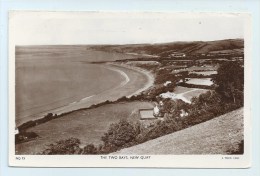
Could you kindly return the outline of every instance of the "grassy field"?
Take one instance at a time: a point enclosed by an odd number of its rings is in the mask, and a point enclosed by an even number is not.
[[[167,92],[160,94],[162,98],[163,97],[164,98],[179,99],[183,100],[184,102],[191,103],[191,99],[194,97],[198,97],[199,95],[208,91],[207,89],[190,88],[179,86],[177,86],[173,92]]]
[[[176,86],[175,90],[174,88],[174,93],[177,94],[186,93],[184,92],[190,91],[196,89],[194,88],[189,88],[180,86]]]
[[[93,46],[92,48],[99,50],[108,51],[128,53],[143,54],[141,55],[148,54],[155,55],[166,56],[171,53],[176,51],[186,53],[196,54],[197,53],[207,53],[212,51],[231,50],[234,52],[237,49],[243,48],[244,47],[244,43],[243,39],[229,39],[225,40],[211,41],[204,42],[200,41],[190,42],[178,42],[150,44],[139,44],[117,45],[105,45]],[[241,50],[235,52],[241,53]]]
[[[200,85],[210,86],[214,83],[211,81],[211,78],[191,78],[185,83],[189,84]]]
[[[190,100],[194,97],[198,97],[200,94],[205,93],[209,90],[203,89],[193,89],[195,90],[185,93],[183,93],[183,98],[184,96],[187,100],[192,101]]]
[[[82,110],[74,112],[57,119],[48,122],[32,128],[28,130],[36,133],[41,137],[36,140],[16,145],[16,154],[34,154],[43,150],[46,144],[54,143],[56,141],[62,139],[66,139],[70,137],[75,137],[80,139],[83,145],[90,143],[99,144],[102,142],[101,137],[108,129],[110,124],[117,122],[121,119],[127,119],[131,121],[135,121],[139,120],[138,115],[138,110],[144,108],[151,108],[153,107],[152,103],[146,102],[133,102],[129,103],[122,103],[106,105],[96,108],[88,110]]]
[[[238,149],[240,143],[244,138],[243,129],[244,131],[243,122],[243,108],[239,109],[215,118],[206,122],[202,123],[180,131],[164,136],[158,138],[129,148],[124,149],[112,154],[121,155],[125,155],[129,154],[136,155],[162,155],[173,154],[177,155],[190,154],[196,155],[207,154],[228,154],[228,151],[233,151]]]
[[[196,71],[192,72],[189,73],[192,73],[204,75],[206,75],[209,76],[207,75],[217,74],[217,71]]]
[[[128,61],[124,64],[132,65],[145,64],[157,65],[161,64],[159,62],[155,61]]]
[[[174,73],[178,73],[184,71],[189,71],[190,73],[198,71],[216,71],[217,69],[217,67],[213,66],[191,66],[193,67],[185,68],[181,69],[173,70]]]

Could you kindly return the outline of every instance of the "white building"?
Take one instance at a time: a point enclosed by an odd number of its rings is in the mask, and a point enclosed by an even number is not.
[[[153,110],[153,112],[154,116],[158,116],[160,112],[160,111],[157,105],[156,105]]]
[[[172,83],[171,81],[166,81],[164,84],[164,86],[166,86]]]
[[[19,130],[16,126],[15,131],[15,135],[18,134],[19,134]]]
[[[188,116],[188,113],[182,109],[181,108],[181,112],[180,117],[184,117]]]
[[[183,58],[181,57],[186,57],[186,54],[185,53],[181,53],[175,52],[173,53],[169,56],[174,57],[178,57]]]

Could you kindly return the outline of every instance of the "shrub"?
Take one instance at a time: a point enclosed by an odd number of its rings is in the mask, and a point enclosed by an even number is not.
[[[244,154],[244,140],[241,140],[238,144],[237,148],[233,149],[229,149],[227,152],[227,154],[234,155],[240,155]]]
[[[200,85],[190,84],[182,82],[178,83],[177,82],[178,86],[181,86],[189,88],[193,88],[206,89],[214,89],[214,85],[209,86],[205,85]]]
[[[27,129],[28,128],[36,126],[36,122],[31,120],[29,121],[24,123],[18,127],[19,131],[22,131]]]
[[[88,144],[88,145],[84,147],[82,155],[83,154],[98,154],[98,149],[92,144]]]
[[[77,154],[81,154],[82,150],[79,146],[80,144],[80,140],[76,138],[68,138],[70,139],[60,140],[58,141],[54,144],[46,145],[49,147],[40,154],[45,155],[66,155]]]
[[[182,122],[176,119],[168,118],[164,121],[158,122],[154,127],[149,130],[138,139],[141,142],[143,142],[160,137],[177,131],[181,129],[182,129]]]
[[[20,133],[15,135],[15,144],[16,144],[28,141],[36,138],[39,137],[35,132],[24,132],[24,131]]]
[[[233,103],[236,103],[241,104],[242,101],[243,103],[244,80],[244,69],[240,64],[239,62],[226,62],[222,64],[221,64],[218,69],[218,74],[213,77],[212,80],[217,86],[216,91],[223,97],[221,98],[227,101],[233,101]]]
[[[120,148],[127,146],[136,141],[135,140],[136,136],[140,133],[140,129],[131,123],[125,120],[120,120],[119,123],[111,124],[108,131],[102,136],[102,140],[104,143],[104,151],[115,151]]]

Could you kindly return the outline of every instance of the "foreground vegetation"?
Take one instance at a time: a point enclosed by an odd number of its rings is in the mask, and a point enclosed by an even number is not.
[[[167,115],[164,121],[159,121],[153,125],[148,128],[144,128],[140,123],[136,123],[130,122],[126,120],[120,120],[120,122],[112,124],[107,132],[102,137],[103,144],[98,146],[91,144],[86,145],[83,149],[80,150],[82,154],[105,154],[117,151],[118,150],[145,142],[152,139],[181,130],[200,123],[204,122],[213,118],[219,115],[224,114],[240,107],[231,102],[227,104],[223,104],[218,94],[214,92],[208,92],[210,93],[203,94],[198,98],[194,99],[192,104],[192,108],[186,104],[182,102],[182,106],[180,102],[176,103],[177,102],[171,100],[167,100],[166,104],[167,108],[166,107]],[[47,147],[41,154],[80,154],[74,152],[68,153],[68,151],[77,151],[75,150],[66,150],[66,153],[63,153],[63,150],[59,150],[59,148],[68,148],[66,147],[78,148],[80,143],[77,139],[71,138],[72,139],[58,141],[58,142]],[[177,118],[180,112],[181,111],[177,111],[183,108],[188,109],[190,113],[188,117],[182,118]],[[211,97],[205,102],[202,101],[207,97]]]
[[[244,137],[243,130],[244,132],[243,123],[244,119],[243,115],[244,109],[243,107],[238,109],[216,117],[213,119],[207,121],[173,133],[162,136],[152,140],[150,140],[141,144],[126,148],[120,150],[112,153],[114,155],[180,155],[216,155],[239,154],[243,154],[243,141]]]

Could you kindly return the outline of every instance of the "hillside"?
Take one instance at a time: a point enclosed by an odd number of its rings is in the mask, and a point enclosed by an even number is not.
[[[177,52],[182,52],[188,54],[193,54],[206,53],[220,51],[228,51],[236,53],[241,53],[241,49],[245,48],[244,47],[244,40],[242,39],[225,39],[227,40],[209,41],[205,41],[183,42],[162,43],[156,44],[140,44],[118,45],[102,45],[92,46],[91,48],[98,50],[105,51],[124,53],[129,53],[144,54],[151,55],[164,56],[170,54],[168,53]]]
[[[146,142],[142,144],[121,150],[112,154],[119,154],[124,155],[126,154],[139,155],[176,154],[174,155],[185,154],[227,154],[231,151],[235,151],[239,148],[239,143],[242,141],[244,136],[243,131],[243,108],[239,109],[215,118],[206,122],[202,123],[180,131]]]
[[[16,46],[16,60],[33,59],[63,59],[76,61],[80,61],[99,62],[120,60],[129,59],[153,57],[162,57],[167,56],[175,52],[184,53],[188,55],[198,54],[205,53],[229,53],[242,55],[240,54],[243,52],[244,44],[244,39],[226,39],[228,40],[208,41],[180,42],[165,43],[151,44],[137,44],[115,45],[56,45],[22,46]]]

